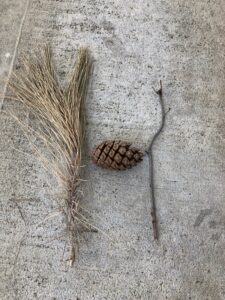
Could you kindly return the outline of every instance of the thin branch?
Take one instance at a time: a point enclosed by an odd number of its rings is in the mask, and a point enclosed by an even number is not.
[[[164,127],[166,114],[163,99],[162,81],[160,79],[160,86],[159,90],[155,90],[153,87],[153,89],[158,96],[159,96],[159,100],[161,108],[161,123],[159,128],[153,137],[148,149],[146,152],[148,156],[149,160],[149,168],[150,184],[151,200],[150,205],[151,203],[151,212],[153,231],[153,235],[155,240],[158,240],[159,235],[158,230],[158,225],[156,211],[155,191],[154,180],[154,166],[153,153],[153,149],[154,143],[162,131]]]

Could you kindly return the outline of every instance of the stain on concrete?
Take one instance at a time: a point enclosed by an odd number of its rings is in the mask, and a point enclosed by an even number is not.
[[[219,223],[214,220],[210,220],[209,223],[209,228],[214,229],[217,227],[218,224]]]
[[[194,225],[194,227],[197,227],[201,225],[205,218],[211,214],[212,213],[212,209],[205,209],[201,210],[199,214],[196,218]]]
[[[218,233],[212,234],[211,239],[214,241],[218,241],[220,239],[221,235],[221,233],[220,233],[216,232]]]

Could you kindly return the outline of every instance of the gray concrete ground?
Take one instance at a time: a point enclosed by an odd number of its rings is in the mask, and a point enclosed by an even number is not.
[[[86,105],[87,115],[87,149],[84,194],[83,202],[91,214],[93,223],[106,233],[84,233],[81,238],[79,259],[75,268],[69,268],[65,260],[68,256],[68,247],[65,240],[63,223],[59,215],[38,225],[56,210],[53,200],[57,194],[57,186],[54,180],[33,157],[22,153],[30,151],[30,147],[20,128],[6,112],[11,111],[30,126],[35,121],[19,102],[4,100],[0,121],[0,194],[1,204],[0,249],[0,299],[52,299],[79,300],[97,299],[159,299],[184,300],[189,299],[216,300],[225,299],[225,187],[224,183],[225,157],[225,124],[224,119],[225,101],[225,4],[223,0],[194,1],[176,0],[130,1],[76,0],[30,0],[27,12],[25,0],[0,0],[0,93],[2,98],[11,69],[19,66],[18,58],[22,52],[33,50],[47,42],[52,44],[59,75],[63,84],[72,64],[78,45],[89,45],[95,59],[94,71]],[[157,96],[152,92],[152,86],[157,87],[159,78],[163,79],[166,108],[171,108],[167,120],[165,129],[154,147],[157,207],[160,224],[160,239],[158,243],[153,242],[149,212],[148,163],[147,157],[137,168],[121,173],[111,172],[94,167],[88,158],[88,152],[97,142],[110,138],[120,138],[130,141],[145,150],[160,122],[160,109]]]

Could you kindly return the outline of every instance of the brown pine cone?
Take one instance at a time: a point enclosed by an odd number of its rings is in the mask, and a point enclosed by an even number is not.
[[[99,166],[103,168],[106,168],[116,170],[124,170],[130,168],[134,166],[139,162],[142,161],[143,155],[143,153],[139,150],[133,147],[131,147],[131,144],[126,142],[120,141],[104,141],[99,145],[95,147],[92,153],[91,157],[94,163]]]

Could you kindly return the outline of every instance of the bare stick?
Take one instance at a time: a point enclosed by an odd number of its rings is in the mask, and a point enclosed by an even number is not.
[[[153,231],[153,235],[155,240],[158,240],[158,236],[159,236],[158,232],[158,228],[156,210],[155,195],[154,178],[154,174],[153,153],[153,146],[155,141],[162,131],[164,127],[165,123],[165,119],[166,115],[163,101],[162,82],[160,79],[160,86],[159,90],[155,90],[153,87],[153,89],[158,96],[159,96],[159,100],[161,108],[161,123],[159,128],[153,137],[148,149],[146,152],[149,158],[149,170],[150,182],[151,202],[151,212]]]

